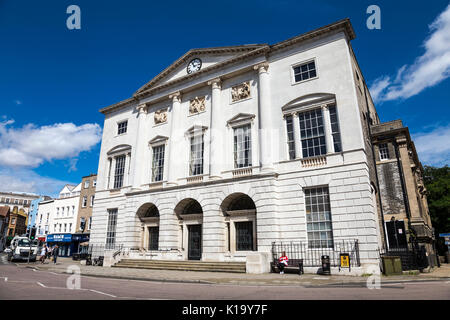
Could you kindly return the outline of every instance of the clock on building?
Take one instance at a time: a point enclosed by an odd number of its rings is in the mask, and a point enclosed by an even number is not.
[[[202,65],[202,61],[198,58],[194,58],[196,59],[191,60],[187,66],[187,73],[190,74],[192,73],[200,70]]]

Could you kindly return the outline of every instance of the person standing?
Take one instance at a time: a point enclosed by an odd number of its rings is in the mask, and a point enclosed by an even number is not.
[[[58,245],[55,245],[52,251],[53,255],[53,260],[54,264],[56,264],[58,255],[59,253],[59,249]]]
[[[44,264],[47,254],[47,248],[46,244],[44,244],[41,250],[41,254],[40,252],[41,256],[40,259],[39,259],[42,264]]]
[[[283,250],[282,255],[279,259],[278,267],[280,271],[280,274],[284,274],[284,269],[288,264],[288,258],[285,251],[284,252]]]

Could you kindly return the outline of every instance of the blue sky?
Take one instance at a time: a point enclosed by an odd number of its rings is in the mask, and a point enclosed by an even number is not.
[[[443,165],[449,163],[450,147],[449,105],[450,45],[450,12],[448,0],[432,0],[424,6],[422,1],[270,1],[266,0],[234,2],[198,1],[193,2],[161,1],[91,1],[78,0],[32,1],[0,0],[0,186],[2,190],[42,193],[54,195],[64,183],[79,183],[81,177],[97,171],[103,115],[97,111],[101,108],[126,98],[191,48],[261,43],[272,44],[347,17],[351,20],[357,36],[352,44],[366,81],[376,93],[378,113],[382,121],[401,119],[409,128],[419,150],[419,156],[424,164]],[[366,26],[367,6],[377,4],[381,10],[381,30],[369,30]],[[66,28],[67,7],[74,4],[81,8],[81,30],[70,30]]]

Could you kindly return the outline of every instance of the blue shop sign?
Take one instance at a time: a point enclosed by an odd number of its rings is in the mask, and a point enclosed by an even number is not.
[[[73,234],[72,236],[72,240],[74,241],[85,242],[85,241],[89,241],[89,234]]]
[[[47,235],[47,242],[71,242],[72,238],[72,235],[70,234],[49,234],[51,235]]]

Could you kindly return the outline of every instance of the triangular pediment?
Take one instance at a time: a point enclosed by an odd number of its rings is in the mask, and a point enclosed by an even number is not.
[[[204,132],[204,131],[208,129],[208,127],[200,125],[195,125],[191,127],[186,131],[186,135],[190,135],[191,136],[200,134]]]
[[[202,71],[206,71],[212,67],[218,64],[226,63],[227,61],[231,61],[240,56],[267,46],[262,44],[256,44],[252,45],[232,46],[224,47],[220,47],[197,49],[191,49],[150,81],[139,89],[135,94],[141,93],[149,89],[172,81],[178,79],[189,76]],[[195,71],[190,74],[187,71],[187,65],[194,59],[201,59],[201,67],[199,71]]]

